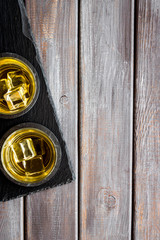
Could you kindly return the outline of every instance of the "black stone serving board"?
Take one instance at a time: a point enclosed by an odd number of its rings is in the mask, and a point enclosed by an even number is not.
[[[49,93],[43,71],[41,63],[40,63],[38,51],[34,42],[30,27],[26,13],[23,1],[19,0],[1,0],[0,3],[0,53],[14,53],[19,55],[26,59],[33,65],[37,72],[39,76],[40,82],[40,93],[37,101],[33,107],[29,112],[22,116],[14,119],[0,119],[0,138],[11,128],[18,124],[28,122],[32,122],[40,124],[46,127],[52,131],[59,141],[61,148],[62,152],[62,156],[61,163],[59,169],[53,178],[46,183],[42,185],[35,187],[24,187],[13,183],[4,176],[2,172],[0,172],[0,201],[6,201],[15,198],[27,195],[31,193],[46,189],[67,183],[72,181],[74,175],[67,155],[66,146],[61,133],[55,111],[53,102]]]

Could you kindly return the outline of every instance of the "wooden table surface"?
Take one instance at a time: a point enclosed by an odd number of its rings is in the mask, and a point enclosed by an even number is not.
[[[26,8],[51,91],[60,123],[76,175],[76,181],[70,184],[37,193],[27,197],[14,200],[0,204],[0,240],[137,240],[160,240],[160,234],[160,99],[160,0],[26,0]]]

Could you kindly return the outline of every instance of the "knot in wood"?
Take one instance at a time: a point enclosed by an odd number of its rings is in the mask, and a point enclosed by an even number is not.
[[[98,194],[98,200],[99,204],[106,208],[107,210],[108,208],[108,210],[116,207],[116,203],[117,201],[115,196],[112,191],[106,188],[107,189],[103,188],[105,189],[101,189]]]
[[[60,99],[60,103],[63,104],[67,104],[69,102],[69,98],[65,95],[62,95]]]
[[[110,195],[109,195],[106,200],[107,200],[106,203],[108,206],[108,208],[114,208],[116,205],[116,198],[114,196]]]

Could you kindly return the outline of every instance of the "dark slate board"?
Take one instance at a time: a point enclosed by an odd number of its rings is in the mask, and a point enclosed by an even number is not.
[[[2,172],[0,172],[0,201],[4,201],[23,196],[45,189],[71,182],[73,179],[73,174],[71,170],[70,162],[68,158],[66,150],[66,146],[59,128],[59,125],[55,114],[54,105],[50,96],[46,83],[39,57],[32,35],[25,10],[24,3],[20,0],[1,0],[0,3],[0,53],[4,53],[6,52],[18,54],[26,59],[33,65],[37,72],[39,76],[40,82],[40,93],[37,101],[33,108],[29,112],[22,116],[15,119],[0,119],[0,138],[12,127],[21,123],[29,122],[33,122],[38,123],[48,128],[52,131],[59,141],[61,147],[62,153],[62,158],[61,163],[59,169],[54,177],[46,183],[40,186],[34,187],[23,187],[13,183],[4,176]]]

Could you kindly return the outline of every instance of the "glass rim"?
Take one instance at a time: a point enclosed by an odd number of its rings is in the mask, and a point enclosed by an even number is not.
[[[47,128],[40,124],[27,122],[28,123],[22,123],[15,126],[8,130],[3,136],[0,141],[0,169],[7,178],[11,181],[19,185],[27,187],[33,187],[41,185],[44,183],[48,182],[56,173],[59,168],[61,161],[62,154],[60,145],[58,140],[56,136]],[[25,182],[19,181],[12,177],[12,175],[7,171],[6,171],[2,162],[2,152],[4,145],[8,138],[10,136],[19,130],[23,130],[21,129],[33,129],[38,130],[44,133],[51,141],[54,146],[56,152],[56,156],[55,165],[47,176],[41,180],[34,182]]]
[[[2,59],[9,58],[14,59],[21,62],[28,67],[31,72],[33,75],[35,83],[35,93],[33,97],[33,98],[29,104],[26,108],[19,112],[10,114],[8,113],[0,113],[0,118],[7,119],[13,119],[21,116],[25,114],[29,111],[31,110],[31,109],[35,104],[38,98],[40,91],[40,82],[39,77],[36,70],[35,69],[31,63],[25,58],[17,54],[13,53],[5,52],[7,53],[0,53],[0,59]]]

